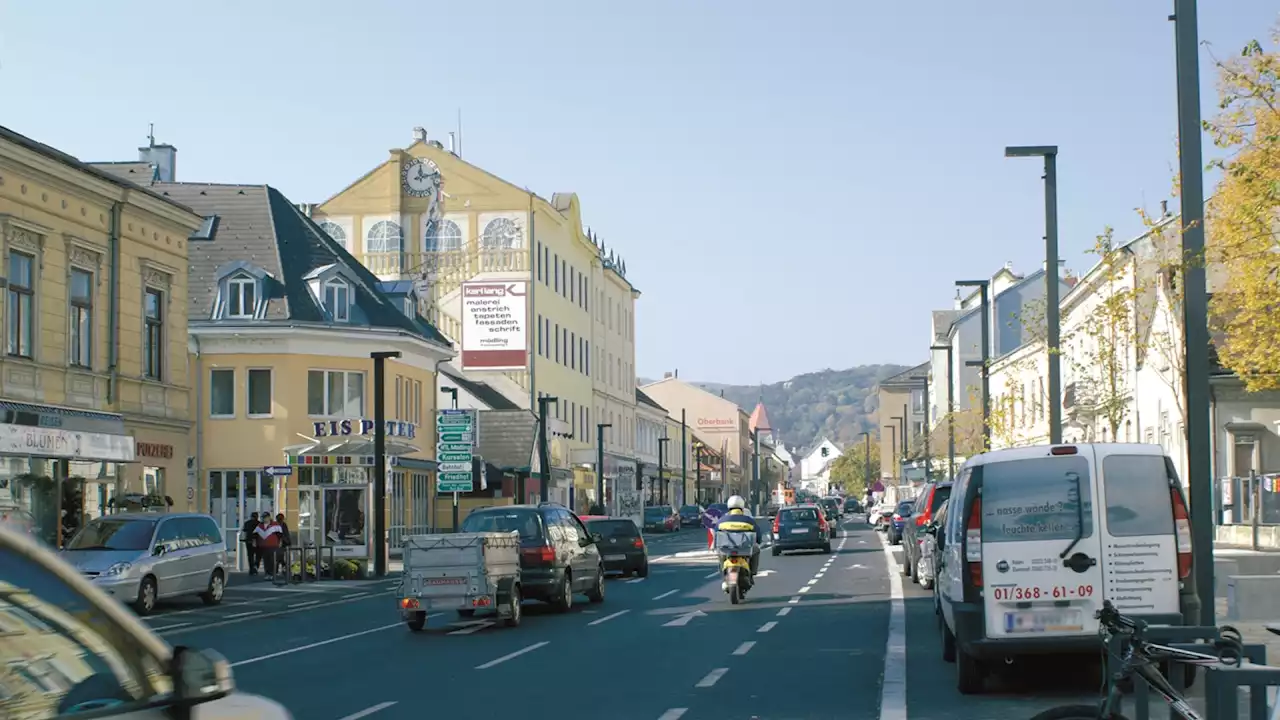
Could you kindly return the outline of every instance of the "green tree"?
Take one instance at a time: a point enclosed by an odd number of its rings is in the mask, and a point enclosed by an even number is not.
[[[832,463],[831,472],[831,483],[840,488],[847,496],[860,497],[866,493],[867,465],[866,442],[856,443]],[[870,475],[873,481],[880,476],[879,443],[871,442]]]

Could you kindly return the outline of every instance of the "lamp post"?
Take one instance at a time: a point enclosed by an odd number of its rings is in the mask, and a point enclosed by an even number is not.
[[[905,478],[905,469],[907,454],[906,448],[908,437],[906,431],[906,407],[904,404],[904,412],[902,416],[891,416],[891,420],[897,421],[896,434],[897,442],[895,456],[898,467],[898,472],[899,476]]]
[[[458,532],[459,522],[459,493],[455,490],[452,494],[452,522],[451,526],[454,532]],[[451,396],[451,405],[452,409],[458,409],[458,388],[449,386],[441,386],[439,390]]]
[[[758,514],[760,510],[761,490],[760,485],[761,481],[758,430],[751,430],[751,437],[753,449],[752,468],[752,492],[755,499],[755,512]]]
[[[983,368],[989,364],[991,355],[991,341],[990,337],[991,313],[989,291],[991,282],[987,280],[967,280],[955,282],[957,287],[976,287],[980,288],[981,318],[981,358]],[[990,392],[987,373],[983,372],[981,376],[982,410],[984,447],[990,447]]]
[[[893,424],[882,426],[890,430],[891,438],[891,462],[895,466],[898,464],[897,438],[896,434],[898,429],[898,424]],[[894,478],[898,477],[897,473],[898,469],[892,466],[891,469],[894,473]],[[895,420],[898,418],[889,418]]]
[[[606,428],[612,428],[612,424],[608,423],[597,423],[597,445],[596,468],[595,467],[596,477],[597,504],[602,510],[605,506],[604,501],[604,437]]]
[[[1045,235],[1046,261],[1045,275],[1046,329],[1046,343],[1048,355],[1048,391],[1050,444],[1062,443],[1062,417],[1060,359],[1059,354],[1060,332],[1059,265],[1056,160],[1059,149],[1055,146],[1010,146],[1005,149],[1005,157],[1042,157],[1044,164],[1045,217],[1046,231]],[[1193,130],[1198,136],[1200,129],[1198,122]],[[1195,174],[1199,178],[1200,169],[1197,164]],[[1206,332],[1205,341],[1206,347],[1208,340]]]
[[[865,467],[864,471],[865,483],[864,492],[868,492],[872,489],[871,466],[871,460],[870,456],[871,448],[871,434],[869,431],[859,433],[864,439],[864,463]]]
[[[554,403],[558,403],[558,398],[553,396],[543,396],[538,399],[539,429],[539,454],[542,473],[539,496],[541,502],[547,502],[549,498],[549,487],[551,479],[551,472],[547,426],[549,413],[548,406]]]
[[[973,368],[978,370],[984,387],[989,383],[989,366],[986,362],[978,360],[967,360],[964,364],[966,367]],[[990,422],[989,417],[984,418],[983,429],[983,434],[984,440],[983,447],[983,451],[991,450],[991,441]],[[987,396],[984,391],[984,398]]]
[[[680,437],[681,455],[681,466],[682,500],[682,504],[690,504],[688,499],[687,474],[688,453],[686,411],[682,407],[681,414],[681,433]],[[695,500],[694,505],[700,504]]]
[[[373,364],[374,398],[374,451],[375,461],[373,485],[374,544],[374,575],[379,578],[386,577],[388,556],[387,539],[386,492],[386,431],[385,360],[402,357],[400,351],[381,351],[370,353]]]
[[[949,345],[933,345],[929,348],[934,351],[945,351],[947,366],[947,388],[948,442],[948,475],[951,480],[955,479],[955,453],[954,394],[954,362],[953,347]]]
[[[701,504],[701,473],[702,451],[705,446],[701,441],[695,440],[693,444],[695,467],[695,495],[697,504]]]
[[[669,442],[669,438],[665,436],[657,439],[658,451],[658,473],[659,495],[659,502],[665,505],[667,502],[667,494],[666,481],[664,475],[665,451],[665,446]]]

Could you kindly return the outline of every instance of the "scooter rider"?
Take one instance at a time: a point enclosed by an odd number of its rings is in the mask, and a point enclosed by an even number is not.
[[[745,522],[750,522],[755,529],[756,542],[753,547],[750,559],[750,571],[753,578],[757,575],[760,556],[760,547],[763,542],[762,532],[752,516],[745,511],[746,504],[743,497],[735,495],[728,499],[727,504],[729,511],[717,521],[716,529],[720,528],[721,524],[739,524]]]

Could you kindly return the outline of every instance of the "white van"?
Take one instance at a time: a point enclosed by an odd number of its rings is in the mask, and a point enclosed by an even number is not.
[[[999,665],[1025,655],[1099,652],[1098,627],[1094,614],[1105,598],[1122,612],[1156,624],[1195,624],[1200,606],[1192,578],[1191,531],[1186,502],[1172,462],[1157,444],[1084,444],[1014,448],[985,453],[967,460],[954,483],[945,525],[935,530],[940,547],[937,589],[943,636],[943,659],[957,664],[959,691],[966,694],[982,692],[987,675]]]

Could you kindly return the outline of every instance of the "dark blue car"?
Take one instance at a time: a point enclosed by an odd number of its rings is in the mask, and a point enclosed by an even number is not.
[[[910,515],[915,502],[914,500],[908,500],[899,503],[891,519],[887,534],[887,538],[892,545],[898,545],[902,542],[904,523],[904,518]]]

